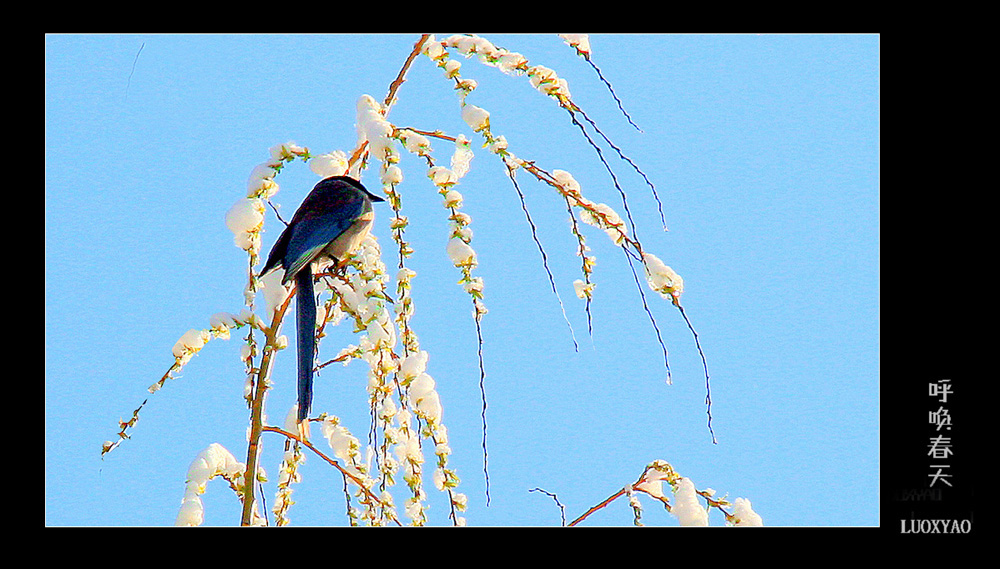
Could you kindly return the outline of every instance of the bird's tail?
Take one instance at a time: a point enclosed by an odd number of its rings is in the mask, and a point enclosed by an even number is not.
[[[297,380],[298,414],[297,419],[300,424],[307,418],[311,409],[313,390],[313,375],[315,352],[316,303],[311,263],[307,263],[296,275],[297,293],[296,299],[297,311],[297,325],[298,371]]]

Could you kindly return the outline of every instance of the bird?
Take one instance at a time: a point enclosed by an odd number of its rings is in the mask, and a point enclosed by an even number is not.
[[[282,286],[294,281],[296,285],[297,377],[297,394],[298,402],[297,423],[302,432],[308,432],[303,425],[311,409],[313,394],[313,374],[315,351],[316,302],[312,265],[314,261],[329,257],[339,268],[369,233],[374,219],[373,202],[384,202],[384,199],[371,193],[356,179],[346,176],[331,176],[320,181],[302,202],[270,251],[260,276],[278,268],[284,269]]]

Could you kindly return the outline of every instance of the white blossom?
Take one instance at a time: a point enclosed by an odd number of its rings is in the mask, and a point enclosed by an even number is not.
[[[260,281],[264,297],[268,312],[272,312],[281,306],[291,293],[291,282],[287,287],[281,283],[284,276],[284,270],[279,267],[260,277]]]
[[[504,51],[501,52],[497,66],[505,73],[512,74],[518,71],[518,68],[527,63],[527,59],[522,54],[515,52]]]
[[[451,169],[455,174],[459,178],[463,177],[470,169],[470,165],[474,155],[470,148],[470,141],[464,135],[460,134],[456,137],[455,150],[451,158]]]
[[[426,41],[422,49],[423,53],[433,60],[436,60],[446,55],[445,49],[441,42],[436,40],[432,35]]]
[[[568,171],[558,170],[553,170],[552,174],[556,181],[564,191],[568,194],[578,198],[580,197],[580,185]]]
[[[456,84],[455,89],[461,90],[464,92],[463,97],[470,92],[474,90],[478,87],[478,82],[473,79],[467,78],[461,78]]]
[[[452,189],[447,191],[444,197],[443,205],[447,208],[454,208],[461,207],[463,201],[463,197],[461,193],[457,191]]]
[[[210,317],[210,324],[211,328],[233,328],[237,327],[237,323],[236,316],[227,312],[219,312]]]
[[[312,158],[309,162],[310,170],[322,178],[345,175],[349,166],[347,154],[342,151],[338,150],[333,152],[319,155]]]
[[[186,486],[181,508],[175,521],[175,525],[200,525],[203,520],[203,508],[200,495],[204,493],[208,481],[215,476],[220,475],[232,480],[242,475],[244,467],[227,449],[217,443],[212,443],[194,459],[188,469]]]
[[[298,433],[298,423],[297,419],[298,415],[298,403],[292,405],[285,417],[283,428],[287,431],[293,433]]]
[[[453,229],[453,236],[458,238],[466,242],[470,242],[473,237],[473,231],[471,227],[467,226],[458,226]]]
[[[368,324],[366,330],[369,340],[373,346],[382,346],[390,349],[395,346],[395,340],[396,342],[394,327],[390,325],[384,325],[376,320],[374,320]]]
[[[264,163],[258,165],[252,170],[247,183],[247,197],[271,197],[280,189],[273,179],[276,172],[271,163]]]
[[[589,55],[591,51],[590,47],[588,34],[558,34],[567,44],[576,48],[581,53]]]
[[[421,370],[411,382],[409,386],[409,393],[411,400],[418,401],[434,391],[435,383],[432,377],[428,374],[422,371]]]
[[[482,277],[474,277],[468,282],[463,284],[463,287],[466,293],[472,294],[473,293],[481,293],[484,288],[484,282]]]
[[[587,283],[580,279],[578,279],[573,282],[575,292],[579,299],[585,299],[591,297],[596,284],[594,283]]]
[[[443,67],[445,74],[446,78],[452,78],[456,77],[459,73],[461,66],[461,62],[453,59],[448,59],[450,60],[446,61]]]
[[[428,177],[432,179],[433,183],[438,186],[445,186],[457,184],[458,179],[454,172],[448,168],[441,166],[433,166],[428,171]]]
[[[696,491],[693,482],[687,478],[680,478],[677,483],[674,493],[675,500],[671,512],[679,519],[681,526],[708,526],[708,514],[705,508],[700,505]]]
[[[404,146],[409,152],[423,156],[431,152],[430,142],[428,138],[409,129],[406,129],[399,132],[399,138],[404,141]]]
[[[466,104],[462,109],[462,119],[476,132],[489,128],[489,113],[485,110],[472,104]]]
[[[207,331],[195,329],[191,329],[183,334],[179,340],[175,344],[172,350],[173,355],[179,358],[184,356],[188,352],[198,352],[211,337]]]
[[[437,391],[431,391],[416,402],[416,410],[428,421],[434,423],[440,423],[443,411]]]
[[[248,239],[247,234],[259,230],[263,222],[265,210],[262,200],[255,198],[238,200],[227,212],[225,219],[227,228],[234,234],[235,242],[244,250],[248,248],[241,246]]]
[[[423,350],[407,355],[400,363],[400,373],[402,374],[404,381],[416,378],[425,371],[429,355],[427,351]]]
[[[275,349],[280,350],[287,348],[288,344],[288,339],[286,335],[281,335],[275,338],[274,345]]]
[[[382,172],[381,181],[383,185],[389,185],[400,184],[403,180],[402,170],[396,165],[393,164],[386,167],[384,171]]]
[[[392,139],[393,127],[384,117],[382,106],[370,95],[362,95],[359,99],[357,105],[357,112],[356,125],[360,141],[369,141],[369,152],[379,160],[386,160],[396,154]]]
[[[498,154],[508,148],[508,143],[504,135],[499,135],[492,140],[487,147],[487,151],[488,150],[493,153]]]
[[[666,298],[672,297],[679,298],[683,291],[684,286],[683,279],[672,269],[666,265],[657,257],[650,253],[643,253],[643,260],[646,271],[647,280],[651,288]]]
[[[540,65],[536,65],[529,68],[527,72],[529,76],[529,81],[532,87],[538,88],[543,83],[553,82],[556,80],[557,76],[554,70]]]
[[[307,153],[309,150],[292,142],[285,143],[276,145],[270,148],[270,154],[273,161],[289,160]]]
[[[474,265],[477,263],[476,253],[469,245],[460,239],[454,238],[449,241],[447,248],[447,252],[449,257],[455,266]]]
[[[351,462],[351,458],[357,451],[360,447],[358,439],[351,435],[347,428],[337,424],[329,418],[322,422],[321,429],[323,435],[328,441],[329,445],[334,452],[335,456],[347,462]]]
[[[763,526],[762,519],[760,515],[753,511],[750,500],[742,498],[737,498],[734,502],[734,508],[733,515],[739,519],[735,526],[754,526],[758,527]]]
[[[175,526],[199,526],[203,523],[204,513],[202,501],[196,493],[190,493],[186,492],[182,500],[182,504],[175,521]]]

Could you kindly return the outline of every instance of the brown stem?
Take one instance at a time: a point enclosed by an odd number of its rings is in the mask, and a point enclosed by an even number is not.
[[[288,298],[274,313],[271,324],[265,332],[265,348],[255,380],[255,389],[253,393],[251,417],[251,430],[248,448],[243,490],[243,506],[241,518],[241,525],[250,525],[252,521],[255,499],[254,490],[260,450],[260,439],[263,428],[263,414],[265,394],[275,352],[275,342],[285,312],[290,304],[293,294],[289,294]]]
[[[585,519],[591,514],[605,507],[619,497],[626,493],[629,487],[623,488],[600,503],[590,508],[582,515],[568,524],[568,527],[572,527]]]

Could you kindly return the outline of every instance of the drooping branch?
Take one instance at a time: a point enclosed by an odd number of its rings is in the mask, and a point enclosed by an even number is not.
[[[302,445],[314,453],[326,462],[341,472],[342,475],[358,486],[366,496],[377,504],[383,507],[385,506],[380,499],[371,492],[358,477],[343,467],[335,460],[328,456],[316,447],[307,439],[303,438],[296,434],[289,432],[277,427],[265,425],[261,427],[261,432],[273,432],[281,435]],[[398,525],[403,525],[393,516],[392,520]]]

